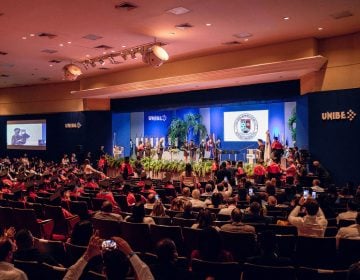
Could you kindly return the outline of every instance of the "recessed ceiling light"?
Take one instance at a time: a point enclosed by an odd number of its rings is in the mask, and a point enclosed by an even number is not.
[[[124,45],[122,45],[122,48],[126,48],[126,46]]]
[[[209,27],[209,26],[213,25],[210,23],[206,23],[205,25]]]
[[[291,18],[287,16],[282,18],[285,20],[289,20]]]
[[[175,15],[180,15],[185,14],[189,12],[190,12],[190,10],[186,8],[182,7],[176,7],[174,8],[166,11],[169,13],[171,13]]]
[[[169,32],[169,35],[175,35],[175,32]]]
[[[103,53],[104,55],[108,53],[106,52],[105,50]]]
[[[73,42],[69,41],[66,43],[70,44]]]
[[[87,53],[86,57],[90,57],[89,53],[88,55]]]
[[[245,43],[246,42],[250,40],[247,38],[244,39]]]
[[[58,45],[61,47],[65,46],[61,43]]]
[[[116,52],[114,51],[116,50],[111,50],[112,53]]]
[[[53,65],[51,64],[48,66],[53,67]]]
[[[23,35],[22,39],[25,40],[28,38],[24,36]]]
[[[321,31],[324,29],[322,27],[318,27],[318,30]]]
[[[30,35],[30,37],[34,37],[36,35],[32,33],[28,35]]]

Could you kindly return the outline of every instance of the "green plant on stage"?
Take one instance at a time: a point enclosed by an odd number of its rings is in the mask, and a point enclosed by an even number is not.
[[[206,127],[202,123],[202,115],[198,114],[189,113],[184,116],[184,119],[176,118],[172,120],[168,130],[168,136],[171,140],[171,143],[175,143],[176,138],[179,143],[183,143],[187,138],[190,132],[192,131],[193,135],[197,136],[201,139],[206,137],[207,131]]]
[[[244,172],[245,172],[247,176],[253,176],[254,174],[254,166],[253,164],[245,163],[244,166]]]
[[[292,109],[291,115],[288,120],[288,127],[291,132],[291,135],[292,141],[296,141],[296,108],[297,107],[293,108],[293,111]]]

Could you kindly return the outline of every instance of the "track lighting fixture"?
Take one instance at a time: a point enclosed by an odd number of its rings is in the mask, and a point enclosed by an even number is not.
[[[73,81],[77,79],[77,77],[81,75],[82,73],[81,69],[77,65],[70,63],[72,64],[68,64],[63,67],[64,75],[65,79],[68,80]]]

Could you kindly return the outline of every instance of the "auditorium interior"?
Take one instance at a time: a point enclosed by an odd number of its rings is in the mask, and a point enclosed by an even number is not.
[[[357,145],[360,128],[360,4],[359,0],[219,1],[215,0],[119,1],[79,0],[75,1],[1,0],[0,5],[0,188],[0,279],[253,279],[360,279],[360,149]]]

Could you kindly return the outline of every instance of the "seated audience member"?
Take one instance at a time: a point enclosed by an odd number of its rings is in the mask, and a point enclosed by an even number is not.
[[[348,271],[347,280],[356,280],[360,279],[360,261],[356,263],[355,263],[350,266]]]
[[[278,256],[277,252],[276,251],[277,246],[276,237],[273,231],[263,231],[260,236],[259,234],[260,251],[260,255],[248,258],[247,262],[258,265],[273,266],[287,266],[292,265],[291,259]]]
[[[154,220],[150,217],[145,217],[145,213],[144,204],[140,202],[137,202],[133,207],[132,211],[132,215],[125,218],[125,221],[133,223],[140,223],[151,224],[155,224]]]
[[[255,201],[250,204],[249,211],[243,216],[243,220],[241,220],[245,223],[267,223],[271,222],[271,218],[269,217],[265,217],[262,210],[261,205],[259,202]]]
[[[144,193],[144,195],[147,194],[154,194],[155,196],[156,192],[154,189],[153,184],[151,179],[146,179],[148,180],[145,180],[143,189],[140,191]]]
[[[224,250],[220,234],[214,227],[208,227],[203,230],[200,233],[199,241],[199,245],[197,250],[193,250],[191,254],[191,259],[195,259],[194,258],[206,261],[219,262],[229,262],[233,261],[233,257],[230,252]]]
[[[147,196],[146,204],[145,202],[144,207],[144,208],[152,210],[156,201],[156,199],[155,194],[151,193]]]
[[[359,243],[360,241],[360,212],[358,212],[356,218],[356,223],[352,225],[345,227],[340,228],[336,236],[337,243],[337,247],[339,244],[339,240],[343,238],[346,239],[359,239]]]
[[[205,202],[201,201],[200,198],[200,193],[199,189],[194,189],[192,192],[192,197],[191,201],[193,209],[194,208],[205,208],[206,206]]]
[[[239,203],[240,201],[243,202],[248,201],[250,200],[250,196],[248,194],[248,190],[244,187],[239,187],[238,189],[237,200]]]
[[[131,186],[129,184],[125,184],[122,189],[124,195],[126,195],[127,201],[128,206],[131,206],[135,204],[136,202],[136,200],[134,195],[131,191]]]
[[[102,205],[101,210],[96,212],[93,216],[93,218],[99,219],[102,220],[109,220],[113,221],[120,222],[123,220],[121,215],[119,214],[113,213],[113,204],[109,201],[104,201]]]
[[[95,234],[90,240],[88,247],[84,254],[75,264],[68,268],[67,272],[63,280],[75,280],[79,279],[88,263],[91,259],[101,254],[102,256],[104,267],[104,271],[107,280],[124,280],[127,278],[131,264],[135,274],[136,279],[153,280],[154,278],[148,266],[140,260],[140,258],[135,254],[130,246],[126,241],[119,237],[110,238],[116,242],[116,248],[103,248],[101,251],[101,241]]]
[[[328,223],[326,219],[322,210],[321,210],[317,201],[311,198],[310,197],[306,199],[302,196],[299,201],[297,206],[293,209],[289,215],[288,220],[291,224],[297,227],[299,237],[300,236],[307,236],[324,237],[325,231]],[[302,206],[304,206],[307,214],[303,217],[297,217],[300,211]]]
[[[74,227],[71,233],[71,237],[67,240],[68,243],[79,246],[87,246],[92,235],[93,235],[94,231],[93,225],[90,221],[86,220],[82,220],[78,222],[77,222]]]
[[[209,209],[201,209],[199,212],[197,219],[197,223],[193,224],[191,228],[200,229],[204,229],[208,227],[212,227],[212,223],[214,220],[213,216]],[[219,231],[221,229],[216,226],[214,226],[215,229]]]
[[[214,193],[218,192],[222,194],[224,200],[226,200],[231,197],[232,193],[232,187],[229,183],[225,182],[223,182],[221,183],[216,185],[214,191]]]
[[[252,226],[243,224],[241,221],[243,216],[241,209],[235,207],[232,211],[231,214],[231,220],[232,220],[231,224],[226,224],[222,226],[221,225],[221,230],[224,231],[242,233],[255,233],[255,228]]]
[[[99,192],[96,194],[96,198],[105,199],[109,201],[113,206],[114,207],[118,207],[117,202],[116,202],[113,194],[112,191],[109,190],[109,184],[108,182],[104,182],[100,184],[101,188]]]
[[[182,213],[178,213],[174,216],[178,218],[189,219],[195,219],[197,218],[196,214],[192,211],[192,202],[190,201],[185,201],[183,205],[183,211]]]
[[[160,200],[156,200],[156,201],[153,206],[152,213],[151,211],[150,216],[163,217],[170,217],[168,216],[167,216],[165,212],[165,208],[163,204]]]
[[[230,216],[234,208],[235,210],[236,206],[236,202],[235,198],[231,197],[229,199],[228,197],[227,203],[227,207],[220,209],[219,213],[218,214],[224,215],[228,215]]]
[[[176,264],[177,263],[178,255],[177,249],[175,243],[170,239],[163,239],[157,243],[156,248],[156,254],[158,258],[158,263],[153,265],[150,267],[153,275],[157,280],[178,280],[189,279],[189,272],[185,271],[184,269],[180,269]]]
[[[14,254],[14,259],[24,261],[36,261],[40,263],[46,262],[47,264],[59,266],[59,263],[54,260],[51,256],[44,254],[40,253],[38,249],[34,247],[34,239],[30,231],[26,229],[21,229],[16,233],[15,238],[17,249],[15,253]]]
[[[223,203],[223,197],[221,193],[217,192],[215,194],[214,192],[211,198],[211,201],[210,201],[206,203],[207,204],[209,208],[222,208],[226,206]]]
[[[206,199],[211,197],[213,193],[213,188],[211,184],[207,183],[205,186],[205,190],[204,193],[201,194],[201,197],[204,197]]]
[[[134,176],[134,172],[132,166],[131,166],[129,157],[125,157],[124,161],[121,165],[120,168],[120,172],[125,180],[127,180],[129,177]]]
[[[171,201],[170,210],[175,211],[184,211],[184,202],[181,198],[177,197],[178,198],[175,198]]]
[[[22,270],[15,268],[13,264],[12,265],[13,257],[13,253],[15,250],[15,244],[9,239],[4,237],[0,237],[0,279],[5,280],[26,280],[28,279],[26,275]]]
[[[315,178],[312,182],[312,188],[311,186],[312,191],[319,192],[324,192],[324,188],[320,187],[320,180],[316,179]]]
[[[275,196],[270,196],[267,198],[267,202],[266,209],[269,210],[273,210],[277,209],[276,206],[278,205],[277,200]]]
[[[191,196],[190,198],[191,192],[189,187],[183,187],[182,192],[182,194],[176,198],[178,198],[184,200],[190,200]]]
[[[339,214],[336,219],[338,224],[340,220],[355,220],[357,216],[359,208],[359,204],[354,200],[349,200],[347,204],[347,211]]]

